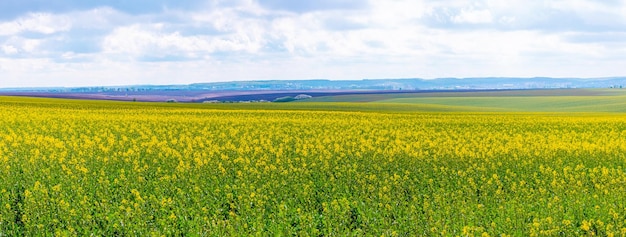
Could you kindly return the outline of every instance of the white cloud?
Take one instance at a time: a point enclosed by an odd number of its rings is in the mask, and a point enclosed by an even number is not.
[[[1,47],[3,52],[8,55],[14,54],[18,52],[18,49],[12,45],[2,45],[2,47]]]
[[[133,58],[150,57],[181,57],[191,59],[201,59],[209,57],[211,53],[220,52],[239,52],[254,53],[261,47],[259,42],[257,42],[247,34],[243,33],[236,33],[219,36],[209,36],[197,35],[185,36],[178,32],[163,32],[161,23],[153,25],[136,25],[121,27],[116,29],[109,35],[104,38],[102,45],[103,53],[116,57],[123,56],[128,56]]]
[[[368,13],[366,12],[364,17],[367,18],[374,27],[381,28],[396,28],[405,26],[408,24],[415,24],[415,20],[420,18],[431,11],[431,8],[426,1],[403,0],[387,1],[379,1],[373,0],[370,2],[371,6]]]
[[[128,24],[137,19],[133,19],[133,17],[109,7],[100,7],[96,8],[82,11],[75,11],[64,14],[63,16],[70,19],[73,28],[82,29],[109,29],[113,27],[119,26],[121,24]]]
[[[4,35],[9,36],[17,34],[24,32],[33,32],[45,34],[51,34],[59,32],[68,31],[71,27],[71,21],[67,17],[45,13],[31,13],[14,21],[4,22],[0,22],[0,36]]]
[[[17,37],[12,37],[6,40],[4,45],[2,45],[2,49],[6,55],[15,55],[23,53],[31,55],[43,53],[40,49],[43,40],[39,39],[31,39],[15,36]]]
[[[493,17],[490,11],[486,9],[480,10],[468,9],[464,9],[457,15],[452,17],[452,21],[455,23],[468,23],[473,24],[490,23],[493,21]]]

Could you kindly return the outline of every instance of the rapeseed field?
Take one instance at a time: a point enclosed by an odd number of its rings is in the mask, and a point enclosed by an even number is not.
[[[383,112],[306,110],[234,109],[197,106],[157,106],[152,104],[105,102],[66,102],[59,100],[0,98],[0,236],[28,235],[215,236],[267,235],[338,236],[576,236],[584,235],[626,236],[626,115],[618,114],[431,112]]]

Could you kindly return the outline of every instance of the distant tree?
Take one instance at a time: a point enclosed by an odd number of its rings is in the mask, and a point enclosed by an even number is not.
[[[290,102],[296,100],[294,97],[288,96],[284,96],[286,97],[281,97],[274,100],[272,101],[275,102]]]

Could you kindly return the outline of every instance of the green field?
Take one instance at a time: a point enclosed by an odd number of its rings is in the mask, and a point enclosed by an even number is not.
[[[326,102],[338,102],[358,104],[374,104],[383,108],[397,108],[389,110],[394,110],[445,111],[520,112],[626,112],[626,91],[614,89],[562,89],[560,90],[524,90],[477,92],[441,92],[394,94],[354,95],[348,95],[320,97],[302,101],[307,103]]]
[[[626,96],[543,96],[541,97],[450,97],[428,98],[413,98],[393,99],[377,101],[379,103],[401,103],[431,105],[453,106],[473,108],[480,108],[485,111],[531,111],[554,112],[626,112]]]

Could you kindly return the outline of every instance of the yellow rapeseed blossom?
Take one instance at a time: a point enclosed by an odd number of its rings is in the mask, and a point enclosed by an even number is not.
[[[376,111],[377,104],[360,105],[375,112],[289,109],[291,105],[270,105],[260,109],[228,105],[213,107],[205,105],[172,105],[108,102],[92,102],[2,97],[0,109],[0,235],[120,235],[197,235],[234,236],[263,235],[445,236],[622,235],[626,234],[626,184],[626,114],[508,113],[413,113]]]

